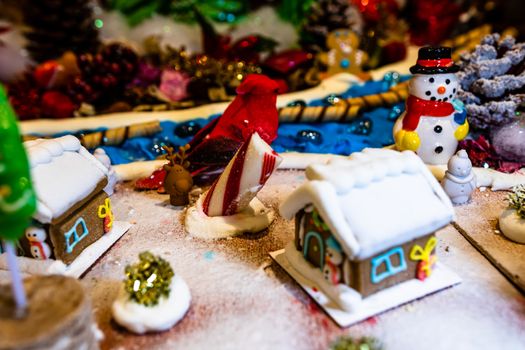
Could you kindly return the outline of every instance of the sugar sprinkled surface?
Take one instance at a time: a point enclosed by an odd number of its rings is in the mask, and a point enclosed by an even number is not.
[[[293,237],[294,224],[278,217],[268,230],[258,234],[211,242],[188,237],[182,226],[183,210],[169,205],[167,197],[153,192],[134,192],[130,183],[118,187],[112,201],[117,219],[137,222],[130,230],[84,277],[83,282],[90,292],[99,326],[105,334],[102,349],[248,349],[327,349],[329,343],[342,334],[374,336],[382,340],[388,349],[432,349],[455,348],[467,349],[492,348],[505,349],[518,348],[525,343],[525,298],[482,256],[451,226],[439,232],[438,254],[443,262],[460,274],[464,282],[460,285],[372,318],[346,330],[339,329],[298,286],[294,281],[269,258],[268,253],[283,248]],[[117,294],[124,267],[138,259],[138,252],[149,250],[166,258],[189,285],[193,300],[187,316],[169,332],[140,336],[133,335],[120,328],[111,320],[110,305]],[[302,171],[278,171],[258,195],[265,204],[277,210],[278,204],[305,179]]]

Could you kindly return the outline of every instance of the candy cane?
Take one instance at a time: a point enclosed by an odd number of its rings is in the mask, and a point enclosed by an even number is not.
[[[211,216],[223,216],[232,215],[241,211],[248,206],[250,202],[256,195],[276,169],[283,159],[265,142],[261,138],[257,133],[254,133],[241,147],[227,166],[225,170],[221,175],[214,183],[205,195],[203,202],[203,210],[206,215]]]

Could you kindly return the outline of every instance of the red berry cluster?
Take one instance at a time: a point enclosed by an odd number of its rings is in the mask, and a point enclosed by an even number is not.
[[[137,70],[139,58],[135,52],[130,48],[120,44],[112,44],[105,46],[97,55],[87,54],[83,54],[78,57],[78,66],[81,72],[72,82],[69,89],[70,94],[77,103],[87,102],[94,104],[101,104],[112,101],[116,95],[122,94],[126,85],[133,79]]]
[[[22,79],[13,83],[8,86],[8,92],[9,100],[18,115],[19,119],[24,120],[34,119],[40,117],[41,113],[41,109],[40,102],[41,94],[39,90],[35,85],[32,78],[29,74],[25,79]]]

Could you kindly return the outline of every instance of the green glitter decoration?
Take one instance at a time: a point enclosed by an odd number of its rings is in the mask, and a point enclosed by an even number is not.
[[[29,226],[31,218],[36,208],[36,197],[31,180],[30,173],[30,168],[27,155],[25,149],[22,144],[18,123],[15,113],[9,103],[7,93],[0,84],[0,228],[0,239],[4,240],[15,241],[24,235],[25,229]]]
[[[195,23],[195,17],[193,8],[196,7],[202,12],[205,17],[217,22],[229,24],[237,23],[241,18],[245,16],[249,9],[249,0],[106,0],[106,7],[121,12],[131,26],[135,26],[147,19],[151,18],[156,14],[172,17],[176,22]]]
[[[278,12],[281,18],[286,21],[291,23],[296,26],[300,26],[304,22],[306,18],[311,9],[312,3],[314,3],[314,0],[283,0],[278,8]]]
[[[513,188],[513,192],[508,195],[507,199],[509,203],[509,207],[516,210],[517,214],[522,218],[525,219],[525,185],[519,185]]]
[[[343,336],[338,339],[331,345],[330,350],[382,350],[383,348],[379,341],[372,337],[365,337],[358,339],[356,339],[350,336]]]
[[[321,217],[315,208],[312,211],[312,219],[314,223],[315,226],[319,229],[326,231],[330,231],[329,227],[328,226]]]
[[[161,297],[169,297],[170,291],[170,287],[174,272],[169,263],[160,257],[154,255],[150,252],[143,252],[139,254],[139,262],[133,265],[128,265],[125,270],[126,277],[125,284],[125,289],[129,295],[131,300],[148,307],[154,306],[158,304]]]

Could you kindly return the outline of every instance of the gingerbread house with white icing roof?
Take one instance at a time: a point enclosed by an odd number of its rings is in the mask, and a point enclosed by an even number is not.
[[[340,305],[351,309],[355,300],[410,279],[417,278],[423,280],[430,275],[436,259],[434,252],[436,244],[435,232],[450,223],[454,217],[454,210],[450,200],[434,177],[420,159],[411,151],[399,152],[382,149],[367,149],[351,155],[348,159],[335,160],[327,164],[310,165],[306,170],[307,181],[291,194],[280,207],[281,215],[289,220],[295,217],[295,242],[287,246],[286,255],[291,264],[300,272],[305,272],[310,278],[319,280],[328,289],[327,294],[338,300]]]
[[[73,136],[65,136],[54,139],[38,139],[24,143],[30,163],[32,179],[37,197],[37,210],[33,217],[33,225],[27,229],[25,237],[22,241],[22,246],[27,256],[42,259],[52,258],[69,264],[87,247],[96,241],[105,233],[110,231],[113,219],[109,199],[104,189],[108,181],[108,169],[82,146],[79,140]]]

